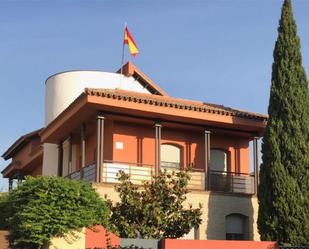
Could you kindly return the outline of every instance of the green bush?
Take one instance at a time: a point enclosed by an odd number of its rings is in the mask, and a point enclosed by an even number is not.
[[[109,214],[108,207],[91,186],[90,184],[82,181],[76,181],[58,177],[40,177],[38,178],[28,177],[24,183],[20,185],[18,189],[10,191],[7,202],[7,206],[11,213],[11,216],[6,218],[9,229],[12,231],[13,245],[19,248],[39,248],[53,236],[59,236],[70,231],[84,227],[90,227],[96,224],[107,226],[107,222]]]
[[[9,209],[8,200],[8,193],[0,193],[0,230],[4,230],[8,229],[8,225],[6,219],[12,215],[12,212],[10,208]]]
[[[110,219],[111,229],[124,238],[136,238],[136,237],[157,239],[166,238],[178,238],[189,232],[194,227],[198,227],[201,222],[201,205],[197,208],[193,208],[191,204],[186,208],[184,204],[186,196],[189,191],[187,187],[190,179],[189,168],[185,170],[177,172],[168,172],[164,170],[157,176],[153,178],[151,182],[145,182],[140,186],[133,185],[128,175],[120,171],[119,178],[120,183],[115,186],[115,190],[119,193],[120,201],[118,202],[107,201],[112,213]]]

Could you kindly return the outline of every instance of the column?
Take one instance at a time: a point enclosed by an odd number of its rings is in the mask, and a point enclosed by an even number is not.
[[[72,156],[73,152],[72,147],[72,134],[70,134],[69,139],[69,152],[68,167],[68,175],[71,174],[73,169],[72,164]]]
[[[97,138],[96,147],[97,145],[96,152],[96,182],[101,182],[102,169],[104,161],[104,122],[105,118],[102,113],[99,112],[97,115]]]
[[[236,173],[236,175],[239,175],[239,173],[242,173],[241,170],[240,152],[240,148],[235,145],[235,169],[231,169],[229,170]]]
[[[210,152],[210,131],[206,130],[205,130],[204,134],[205,152],[205,190],[210,190],[210,174],[209,170]]]
[[[58,145],[58,170],[57,175],[59,176],[63,176],[63,143],[61,140],[60,143]]]
[[[85,127],[86,129],[85,124],[82,124],[81,127],[81,162],[80,167],[81,167],[80,169],[81,179],[83,179],[85,163]]]
[[[160,164],[161,158],[160,154],[161,136],[161,129],[162,125],[158,122],[154,124],[155,130],[155,176],[158,176],[160,171]]]
[[[186,163],[184,167],[188,167],[186,166],[192,167],[191,156],[191,147],[192,143],[190,142],[186,142],[186,155],[185,159]]]
[[[258,137],[254,137],[253,142],[253,151],[254,169],[254,188],[256,195],[257,193],[257,192],[259,181],[259,161],[258,142],[259,138]]]
[[[21,172],[19,170],[17,177],[17,185],[18,187],[22,184],[23,176]]]
[[[11,178],[10,177],[8,181],[9,181],[8,191],[9,189],[9,191],[12,190],[13,186],[13,179]]]

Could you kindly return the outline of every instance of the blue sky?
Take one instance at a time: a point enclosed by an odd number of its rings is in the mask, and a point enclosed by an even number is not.
[[[0,82],[1,86],[0,97],[0,154],[21,135],[43,126],[44,114],[44,83],[47,77],[56,72],[75,69],[92,69],[115,72],[120,66],[122,45],[123,26],[126,21],[141,53],[132,61],[144,72],[172,96],[205,101],[267,114],[273,49],[276,38],[282,0],[239,0],[135,1],[131,0],[121,1],[9,1],[0,0]],[[309,73],[309,0],[294,0],[293,4],[295,17],[298,25],[298,33],[302,41],[303,64]],[[0,179],[0,190],[6,187],[7,182]],[[1,170],[9,163],[0,159]],[[126,52],[126,59],[130,58]]]

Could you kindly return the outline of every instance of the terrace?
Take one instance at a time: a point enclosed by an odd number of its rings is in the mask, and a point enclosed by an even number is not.
[[[190,173],[191,178],[187,187],[191,190],[205,190],[217,192],[241,194],[246,194],[250,195],[255,193],[254,179],[254,175],[250,175],[245,173],[240,173],[224,171],[209,170],[208,177],[205,176],[205,171],[202,169],[193,169]],[[119,162],[105,160],[100,170],[99,182],[104,183],[109,183],[113,184],[118,183],[118,174],[121,170],[128,175],[132,183],[139,185],[146,181],[151,181],[155,175],[155,167],[153,165]],[[94,163],[71,173],[66,177],[76,180],[84,180],[88,182],[96,182],[96,165]],[[177,172],[180,170],[170,167],[162,167],[162,170],[172,171],[173,170]]]

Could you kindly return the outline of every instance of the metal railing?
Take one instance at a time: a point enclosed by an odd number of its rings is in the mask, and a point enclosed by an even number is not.
[[[247,174],[234,172],[209,170],[208,179],[205,175],[204,169],[194,167],[190,173],[190,180],[187,187],[192,190],[205,190],[206,188],[207,178],[209,182],[208,186],[210,191],[230,193],[249,194],[254,194],[254,176]],[[101,182],[108,183],[118,183],[119,172],[122,171],[128,175],[132,183],[139,185],[146,181],[151,181],[155,173],[154,165],[126,162],[113,161],[105,160],[101,172]],[[68,175],[67,177],[76,180],[84,180],[88,182],[96,182],[96,165],[93,163]],[[169,172],[175,171],[176,173],[179,169],[164,167],[160,168]]]
[[[192,168],[191,172],[190,173],[190,178],[191,176],[188,186],[188,188],[192,190],[205,190],[205,174],[204,169],[196,168]]]
[[[96,178],[96,166],[94,162],[93,164],[91,164],[83,168],[83,180],[87,181],[88,182],[95,182]]]
[[[180,164],[181,163],[171,162],[161,161],[160,163],[161,169],[179,169],[181,167]]]
[[[68,178],[75,180],[84,180],[88,182],[95,182],[96,174],[96,168],[94,163],[93,163],[89,165],[74,172],[73,172],[66,176]]]
[[[117,183],[118,181],[118,175],[119,171],[123,171],[124,173],[128,174],[130,179],[132,183],[137,184],[141,184],[146,181],[151,181],[152,177],[154,176],[155,170],[153,165],[136,163],[125,162],[111,161],[106,160],[105,162],[104,160],[104,166],[102,172],[101,180],[102,182],[111,183]]]
[[[242,173],[223,171],[218,171],[210,170],[209,173],[209,190],[212,191],[220,192],[235,193],[250,194],[254,194],[254,176],[248,174]]]

